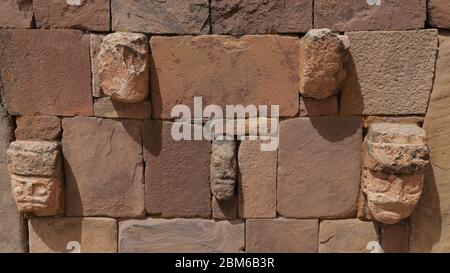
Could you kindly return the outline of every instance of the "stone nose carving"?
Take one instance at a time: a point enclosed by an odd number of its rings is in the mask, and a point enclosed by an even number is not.
[[[11,143],[7,153],[8,168],[11,179],[11,186],[16,202],[18,208],[20,212],[30,212],[40,216],[58,214],[63,210],[62,201],[62,192],[63,180],[61,160],[60,146],[58,142],[41,141],[18,141]]]
[[[359,206],[358,217],[364,220],[375,220],[387,224],[394,224],[410,216],[414,209],[421,195],[426,168],[429,163],[429,152],[426,142],[426,135],[423,129],[415,125],[403,124],[375,123],[370,126],[368,133],[363,143],[362,150],[363,169],[362,174],[362,187]]]

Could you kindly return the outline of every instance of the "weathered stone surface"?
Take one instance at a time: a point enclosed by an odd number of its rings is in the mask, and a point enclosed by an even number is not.
[[[368,253],[372,251],[381,251],[381,249],[370,249],[376,245],[377,243],[380,248],[377,230],[377,228],[373,222],[365,222],[355,219],[349,219],[345,220],[335,220],[331,221],[327,220],[320,223],[319,240],[319,253]]]
[[[153,253],[182,252],[239,252],[243,251],[245,242],[244,233],[245,228],[243,222],[238,220],[232,221],[217,221],[202,219],[155,219],[150,218],[143,220],[125,220],[119,222],[119,252],[149,252]]]
[[[252,34],[283,33],[292,33],[307,32],[312,26],[312,19],[313,9],[312,0],[269,1],[239,0],[213,0],[211,3],[212,33],[217,34],[231,34],[235,35]]]
[[[435,27],[442,28],[450,28],[450,2],[446,0],[428,0],[428,20],[429,24]]]
[[[448,106],[450,103],[450,72],[448,64],[450,63],[450,32],[442,31],[439,37],[440,49],[437,62],[435,82],[429,106],[425,120],[424,128],[427,132],[427,142],[430,149],[431,165],[426,174],[424,185],[423,193],[418,205],[411,218],[410,229],[411,227],[410,248],[410,252],[450,252],[450,137],[450,109]]]
[[[25,231],[23,220],[18,211],[12,192],[9,174],[7,169],[6,152],[10,144],[14,137],[13,134],[13,123],[3,106],[0,106],[0,155],[2,155],[0,158],[0,215],[2,215],[2,220],[0,223],[0,253],[24,252],[26,250]]]
[[[437,49],[437,30],[422,30],[420,31],[392,31],[370,32],[352,32],[346,33],[350,41],[350,61],[347,69],[348,75],[340,102],[340,108],[341,114],[348,115],[360,114],[369,115],[392,115],[425,114],[432,86]]]
[[[356,215],[356,207],[360,183],[361,166],[360,149],[362,138],[361,119],[357,117],[317,117],[315,118],[299,118],[282,121],[280,125],[280,146],[278,154],[277,207],[278,213],[285,217],[330,219],[351,217]]]
[[[122,217],[137,217],[145,215],[144,194],[144,172],[142,152],[141,121],[127,120],[116,120],[81,117],[63,119],[63,130],[62,143],[64,158],[64,167],[66,178],[66,216],[99,216]]]
[[[381,116],[364,116],[363,119],[363,124],[364,128],[369,128],[370,125],[374,123],[381,123],[402,124],[412,124],[417,126],[422,127],[422,126],[424,122],[424,117],[418,116],[403,117]]]
[[[384,253],[409,253],[409,225],[407,221],[405,221],[392,225],[381,225],[380,230],[380,243]]]
[[[246,252],[259,252],[282,253],[317,253],[318,227],[318,220],[301,220],[276,218],[278,219],[252,219],[246,220]]]
[[[103,38],[97,62],[98,70],[98,74],[100,81],[101,88],[105,95],[109,96],[113,99],[121,102],[132,103],[143,101],[149,94],[148,44],[146,36],[142,34],[130,33],[124,33],[120,32],[109,34]]]
[[[209,184],[209,180],[211,149],[211,143],[208,141],[190,141],[186,140],[176,141],[172,138],[171,131],[173,122],[152,121],[144,121],[143,129],[144,143],[144,159],[146,163],[145,177],[146,206],[148,214],[161,214],[165,218],[182,217],[189,218],[194,217],[209,218],[211,215],[211,193]]]
[[[12,190],[19,212],[30,212],[39,215],[55,215],[63,212],[64,208],[63,201],[63,179],[60,145],[58,142],[41,141],[25,141],[18,141],[12,142],[7,152],[8,170],[10,174]]]
[[[98,117],[111,118],[118,118],[141,119],[149,119],[151,115],[151,102],[148,100],[136,103],[126,103],[115,101],[108,97],[103,97],[101,98],[94,99],[94,116]]]
[[[303,117],[326,116],[335,116],[339,114],[338,105],[338,99],[335,95],[326,99],[319,99],[321,100],[311,98],[301,97],[300,100],[300,116]]]
[[[207,34],[209,31],[209,9],[208,0],[189,0],[179,1],[173,0],[165,1],[157,0],[153,1],[141,0],[130,0],[126,1],[120,0],[111,0],[112,16],[112,27],[113,31],[121,31],[140,32],[156,34]]]
[[[101,88],[100,80],[98,70],[98,56],[100,52],[101,46],[104,36],[105,35],[90,34],[90,55],[91,61],[92,83],[92,91],[93,97],[103,97],[105,96]]]
[[[261,151],[261,140],[256,141],[246,140],[240,143],[238,155],[238,161],[240,174],[238,192],[238,209],[240,218],[272,218],[276,217],[276,213],[277,195],[276,191],[277,183],[277,151],[271,152]]]
[[[0,28],[29,28],[32,26],[33,10],[33,0],[2,0],[0,3]]]
[[[80,31],[66,30],[0,30],[0,57],[2,61],[1,74],[3,81],[4,99],[8,112],[20,115],[55,115],[59,116],[92,115],[92,101],[89,50],[89,37]]]
[[[78,1],[44,0],[33,0],[33,10],[36,22],[36,26],[39,28],[68,28],[95,31],[110,31],[110,0],[88,0]]]
[[[60,138],[61,132],[61,122],[60,118],[53,116],[17,116],[16,119],[16,125],[15,136],[17,140],[28,140],[32,139],[51,140],[55,140]]]
[[[214,140],[212,143],[212,150],[210,168],[210,185],[213,196],[218,200],[225,200],[232,199],[235,193],[235,188],[237,172],[236,145],[235,140]]]
[[[218,200],[214,197],[212,197],[212,215],[213,219],[224,220],[229,220],[238,218],[237,205],[237,196],[235,196],[231,199],[227,200]]]
[[[263,136],[268,137],[273,136],[277,136],[279,127],[279,120],[275,118],[261,117],[255,118],[249,118],[245,119],[241,118],[237,119],[217,119],[211,120],[212,132],[212,136],[216,137],[216,139],[221,137],[225,139],[228,137],[235,136],[239,140],[243,140],[244,137],[252,137]]]
[[[203,105],[216,104],[225,109],[225,105],[280,105],[280,116],[295,116],[298,112],[298,65],[299,43],[297,38],[276,36],[244,36],[239,39],[228,36],[209,36],[152,37],[150,42],[152,55],[151,66],[151,74],[153,113],[154,118],[170,119],[171,110],[175,105],[184,104],[193,109],[194,96],[201,96],[203,100]]]
[[[31,218],[28,225],[29,229],[29,245],[31,253],[65,253],[69,252],[76,253],[112,253],[117,252],[117,222],[115,219],[98,217],[94,218],[70,217],[46,218]]]
[[[426,143],[426,134],[423,129],[414,125],[404,124],[375,123],[370,126],[362,147],[363,170],[362,177],[362,185],[360,201],[360,208],[359,217],[363,219],[375,219],[380,222],[388,224],[393,224],[410,216],[414,209],[419,199],[422,192],[425,171],[429,163],[429,152]]]
[[[380,5],[370,5],[369,1],[357,0],[315,0],[314,5],[314,24],[315,28],[329,28],[336,31],[378,30],[405,30],[410,29],[423,28],[426,18],[426,0],[382,0]]]
[[[341,91],[346,75],[345,67],[344,66],[347,56],[348,41],[347,37],[335,34],[328,29],[315,29],[309,31],[300,41],[300,93],[305,97],[309,97],[319,99],[324,99],[336,95]]]

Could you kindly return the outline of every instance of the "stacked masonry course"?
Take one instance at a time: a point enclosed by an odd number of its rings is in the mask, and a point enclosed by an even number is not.
[[[146,1],[97,0],[71,1],[49,0],[1,0],[0,5],[0,213],[0,252],[67,252],[68,242],[77,241],[82,252],[370,252],[375,241],[386,252],[450,252],[450,40],[450,2],[446,0],[383,0],[380,5],[371,5],[365,0],[290,0],[278,1],[226,0]],[[274,151],[260,151],[262,141],[238,140],[237,135],[255,133],[250,121],[246,120],[246,133],[236,129],[231,140],[176,141],[171,136],[173,106],[184,104],[193,109],[195,96],[201,96],[204,105],[280,105],[279,148]]]

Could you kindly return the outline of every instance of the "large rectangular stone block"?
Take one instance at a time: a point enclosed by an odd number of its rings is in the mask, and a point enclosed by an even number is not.
[[[141,121],[131,120],[116,120],[82,117],[63,119],[63,130],[62,143],[64,158],[64,167],[66,182],[66,216],[98,216],[121,217],[137,217],[145,215],[144,192],[144,165],[142,153]]]
[[[181,217],[190,218],[194,217],[207,218],[211,217],[211,194],[209,182],[211,147],[211,142],[205,140],[199,141],[194,141],[184,140],[178,141],[174,140],[171,134],[172,122],[152,121],[144,121],[143,129],[144,143],[144,159],[146,164],[145,177],[146,209],[149,214],[161,214],[165,218]]]
[[[0,28],[32,28],[33,8],[33,0],[2,0],[0,3]]]
[[[340,101],[340,114],[349,115],[361,114],[368,115],[400,115],[425,114],[433,82],[435,63],[438,43],[436,30],[423,30],[421,31],[390,31],[362,32],[350,32],[346,33],[350,41],[350,61],[347,68],[348,76]]]
[[[182,0],[184,1],[170,0],[163,1],[157,0],[111,0],[112,16],[112,27],[113,31],[142,32],[156,34],[206,34],[210,31],[209,16],[209,5],[208,0]]]
[[[149,218],[144,220],[125,220],[119,222],[119,252],[144,252],[148,253],[187,252],[199,252],[203,253],[208,252],[239,252],[243,251],[245,242],[244,234],[245,228],[243,222],[238,220],[230,221],[218,221],[202,219],[155,219]]]
[[[89,53],[89,35],[84,35],[81,31],[67,30],[0,30],[0,59],[2,60],[1,73],[4,91],[4,101],[10,113],[22,115],[55,115],[59,116],[92,115],[93,110],[92,106],[91,77]]]
[[[315,28],[329,28],[336,31],[376,30],[406,30],[410,29],[423,28],[426,18],[426,0],[366,0],[314,0],[314,24]]]
[[[203,105],[216,104],[224,108],[227,105],[279,105],[280,111],[280,116],[295,116],[298,112],[298,99],[299,79],[298,73],[299,57],[299,40],[293,37],[271,36],[246,36],[239,38],[224,36],[206,36],[152,37],[150,42],[152,54],[151,63],[151,76],[153,112],[153,118],[170,119],[171,110],[175,105],[184,104],[193,109],[194,96],[201,96],[203,100]]]
[[[335,219],[352,217],[356,215],[356,206],[359,192],[361,168],[360,149],[362,138],[361,119],[357,117],[315,117],[311,118],[299,118],[282,121],[280,125],[280,145],[278,155],[277,212],[284,217],[293,218],[306,218]]]

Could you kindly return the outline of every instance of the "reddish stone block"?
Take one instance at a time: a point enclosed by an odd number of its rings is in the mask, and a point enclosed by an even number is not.
[[[92,106],[91,79],[89,52],[89,36],[79,31],[67,30],[0,30],[0,58],[2,62],[1,73],[4,91],[4,98],[8,112],[20,115],[54,115],[58,116],[91,115],[93,111]]]
[[[18,116],[16,119],[16,126],[15,134],[16,140],[40,139],[45,140],[56,140],[60,138],[61,132],[61,121],[59,117],[51,116]]]
[[[229,220],[238,218],[238,214],[237,210],[238,206],[237,198],[235,197],[231,199],[227,200],[217,200],[214,196],[212,199],[212,216],[214,219],[225,220]]]
[[[191,141],[187,140],[175,141],[171,134],[172,122],[152,121],[144,121],[143,129],[144,143],[144,159],[146,163],[145,178],[146,206],[148,214],[162,214],[162,217],[169,218],[179,217],[186,218],[194,217],[209,218],[211,215],[211,195],[209,183],[211,144],[209,141]]]
[[[326,116],[335,116],[339,114],[338,105],[338,100],[336,96],[334,96],[329,98],[320,100],[311,98],[301,97],[300,100],[300,117]]]
[[[0,3],[0,28],[28,28],[32,27],[33,9],[33,0],[2,0]]]
[[[428,20],[429,24],[435,27],[442,28],[450,28],[450,1],[446,0],[428,0]]]

